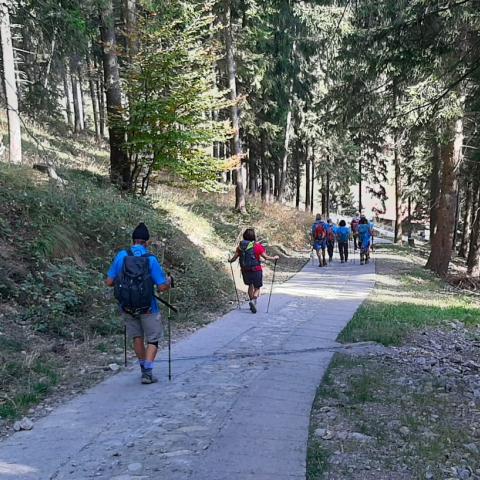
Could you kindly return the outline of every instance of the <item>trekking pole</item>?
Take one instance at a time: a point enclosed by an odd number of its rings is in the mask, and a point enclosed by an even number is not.
[[[269,313],[269,309],[271,298],[272,295],[275,278],[276,268],[277,264],[277,260],[275,260],[273,274],[271,287],[268,304],[267,309],[267,314]]]
[[[231,262],[229,262],[230,264],[232,276],[232,279],[234,284],[237,300],[238,304],[238,308],[241,309],[241,306],[238,292],[234,275],[233,267]]]
[[[127,335],[126,324],[124,324],[124,366],[127,367]]]
[[[171,345],[171,310],[169,307],[167,317],[168,339],[168,376],[170,382],[172,379],[172,372]],[[168,302],[171,303],[171,288],[168,293]],[[170,287],[174,289],[174,282],[173,277],[169,277],[171,278],[171,282]]]

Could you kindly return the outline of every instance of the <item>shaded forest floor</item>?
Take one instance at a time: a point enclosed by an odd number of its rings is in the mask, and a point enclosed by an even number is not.
[[[153,249],[176,278],[176,287],[172,293],[172,302],[180,308],[180,314],[172,319],[173,337],[177,339],[210,322],[236,305],[236,298],[227,257],[231,255],[241,232],[246,226],[254,226],[271,254],[278,253],[281,257],[277,279],[283,281],[300,269],[307,259],[306,230],[311,221],[310,216],[282,206],[262,207],[257,201],[251,200],[248,215],[240,216],[234,213],[232,191],[221,194],[203,194],[191,189],[160,185],[146,199],[123,196],[109,184],[107,173],[108,155],[104,147],[95,143],[88,137],[75,137],[53,131],[49,132],[31,126],[39,143],[26,139],[24,145],[27,165],[18,168],[0,162],[0,435],[9,434],[16,420],[26,415],[31,418],[48,413],[57,403],[80,392],[121,368],[123,361],[123,332],[112,293],[103,283],[107,269],[117,251],[130,244],[131,232],[139,221],[147,223],[155,243]],[[59,173],[69,184],[63,189],[51,182],[46,175],[30,168],[31,164],[43,160],[46,154],[55,162]],[[269,284],[271,272],[267,267],[265,285]],[[237,285],[241,286],[238,267],[236,267]]]
[[[312,412],[308,462],[308,480],[327,479],[479,479],[480,474],[480,303],[478,299],[443,282],[423,269],[424,258],[408,248],[384,247],[377,251],[377,282],[375,290],[340,336],[341,342],[372,341],[379,343],[366,354],[336,355],[318,391]]]

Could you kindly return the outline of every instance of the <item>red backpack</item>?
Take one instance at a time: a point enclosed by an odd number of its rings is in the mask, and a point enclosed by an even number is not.
[[[323,240],[325,239],[327,234],[324,223],[323,222],[317,224],[315,230],[315,240]]]
[[[328,240],[333,242],[335,239],[335,235],[333,226],[330,226],[329,230],[328,231]]]

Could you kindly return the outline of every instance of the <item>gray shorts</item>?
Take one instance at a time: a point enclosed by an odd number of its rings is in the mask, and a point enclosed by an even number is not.
[[[139,337],[146,338],[147,342],[155,342],[160,341],[163,337],[163,325],[160,313],[147,314],[143,314],[138,317],[134,317],[128,314],[122,312],[122,318],[124,319],[128,336],[131,338]]]

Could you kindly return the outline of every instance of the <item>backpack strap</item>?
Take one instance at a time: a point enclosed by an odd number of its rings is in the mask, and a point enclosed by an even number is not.
[[[127,248],[129,249],[126,249],[127,256],[134,256],[132,251],[131,248]]]

